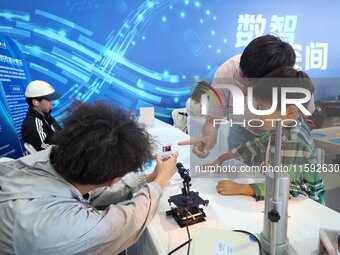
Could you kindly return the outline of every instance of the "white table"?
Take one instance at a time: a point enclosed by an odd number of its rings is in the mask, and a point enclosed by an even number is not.
[[[209,200],[209,205],[203,208],[207,216],[207,221],[189,227],[192,237],[196,227],[203,226],[228,230],[239,229],[246,230],[257,235],[262,231],[263,225],[263,219],[264,201],[256,202],[254,198],[245,196],[222,196],[218,194],[215,189],[217,182],[222,178],[214,176],[207,178],[194,177],[191,182],[192,184],[191,190],[198,191],[201,197]],[[317,254],[320,228],[335,228],[340,229],[340,214],[305,197],[301,196],[289,200],[288,236],[290,244],[290,254]],[[177,174],[165,190],[159,206],[158,212],[148,227],[145,234],[138,244],[138,254],[152,255],[153,254],[161,255],[166,254],[187,240],[187,236],[186,229],[178,226],[174,219],[166,216],[165,212],[169,210],[168,200],[169,196],[181,193],[181,183],[180,178]],[[178,160],[188,167],[190,157],[190,146],[180,147],[176,145],[177,141],[188,139],[187,135],[173,127],[156,120],[156,126],[148,131],[163,143],[172,142],[174,150],[178,150],[180,154]],[[247,183],[251,182],[251,179],[242,178],[235,181]],[[186,246],[174,254],[186,254]]]
[[[313,139],[317,147],[317,151],[318,163],[320,164],[324,164],[324,155],[325,151],[340,155],[340,127],[338,126],[336,127],[325,128],[319,129],[314,129],[312,132]]]

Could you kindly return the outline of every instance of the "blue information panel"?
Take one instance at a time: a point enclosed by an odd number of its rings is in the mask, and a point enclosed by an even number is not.
[[[26,86],[30,79],[27,67],[25,63],[21,52],[16,43],[11,39],[5,36],[0,35],[0,108],[1,112],[0,125],[0,157],[6,157],[17,158],[23,155],[21,133],[21,126],[22,122],[25,117],[28,107],[27,103],[26,103],[24,94]]]

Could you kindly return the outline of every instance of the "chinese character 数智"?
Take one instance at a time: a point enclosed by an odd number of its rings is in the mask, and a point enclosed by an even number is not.
[[[317,69],[324,70],[327,68],[328,52],[328,43],[315,43],[311,42],[310,44],[306,46],[306,55],[305,66],[305,70],[313,69]]]
[[[283,40],[291,44],[295,43],[294,42],[294,34],[296,29],[297,21],[297,16],[295,15],[291,15],[281,16],[273,15],[270,22],[270,33],[274,33],[283,38]]]
[[[262,14],[258,14],[255,19],[255,15],[245,14],[241,14],[238,18],[238,22],[235,47],[240,47],[247,46],[250,42],[250,41],[256,37],[261,36],[263,35],[265,30],[266,24],[266,19],[262,17]]]

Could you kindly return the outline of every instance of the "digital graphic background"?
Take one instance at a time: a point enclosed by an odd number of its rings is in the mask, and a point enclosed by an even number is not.
[[[336,0],[325,1],[305,0],[296,1],[234,0],[203,0],[199,1],[185,0],[47,0],[0,0],[0,33],[14,39],[18,42],[27,61],[32,80],[39,79],[48,81],[64,95],[55,103],[54,114],[58,121],[62,118],[66,109],[74,99],[89,101],[97,99],[106,100],[119,105],[128,110],[150,105],[155,106],[156,117],[169,122],[172,109],[185,107],[185,102],[190,92],[190,84],[201,77],[208,79],[212,77],[218,66],[233,55],[242,53],[244,46],[237,46],[237,32],[254,32],[250,37],[271,32],[270,24],[275,15],[287,20],[290,16],[296,19],[295,27],[288,26],[287,30],[293,38],[292,43],[299,45],[298,63],[312,78],[339,77],[340,56],[339,51],[338,17],[340,9],[340,2]],[[327,50],[317,48],[314,54],[323,54],[323,68],[311,68],[312,63],[305,64],[308,57],[306,52],[311,50],[315,46],[327,44]],[[326,83],[316,87],[316,98],[323,100],[336,98],[339,89]],[[240,24],[240,15],[249,15],[266,22],[253,25]]]

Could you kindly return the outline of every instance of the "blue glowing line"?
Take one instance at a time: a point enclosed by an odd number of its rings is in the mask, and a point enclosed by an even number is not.
[[[169,118],[169,117],[170,113],[169,115],[170,111],[166,113],[161,113],[158,109],[157,112],[155,114],[156,118],[157,117]]]
[[[80,78],[69,71],[65,70],[62,70],[61,74],[62,73],[64,75],[77,82],[85,85],[86,87],[86,83],[84,83],[84,81]],[[88,83],[87,88],[89,88],[92,86],[89,84]]]
[[[119,80],[114,77],[111,77],[112,82],[110,83],[114,83],[118,85],[119,85],[125,89],[139,96],[150,100],[155,102],[160,103],[161,101],[161,97],[155,96],[144,91],[133,87]]]
[[[173,95],[180,95],[187,96],[189,91],[190,90],[184,90],[181,88],[168,88],[170,89],[165,88],[161,88],[156,85],[149,82],[138,79],[137,84],[135,84],[139,87],[152,92],[157,90],[157,91],[161,92],[162,95],[166,96],[170,94]]]
[[[85,93],[84,94],[82,98],[85,101],[89,100],[94,93],[100,94],[99,93],[99,91],[101,84],[100,85],[97,81],[97,83],[93,84],[92,85],[90,89],[91,90],[89,90]]]
[[[34,24],[20,21],[16,21],[18,22],[15,22],[17,27],[20,28],[27,29],[25,30],[33,31],[34,28],[40,28]]]
[[[41,50],[35,53],[34,55],[43,60],[48,61],[63,69],[64,69],[63,72],[66,75],[70,78],[75,80],[81,83],[88,80],[90,78],[75,70],[74,67],[72,68],[63,63],[59,62],[62,61],[54,55],[52,55],[42,50]],[[127,89],[139,95],[159,103],[161,99],[160,97],[154,96],[148,93],[141,91],[137,89],[133,88],[125,83],[121,83],[116,79],[115,78],[116,82],[115,83],[123,85]],[[114,83],[114,80],[109,74],[104,71],[103,71],[98,68],[93,67],[93,73],[95,73],[99,75],[110,83]],[[34,48],[29,46],[25,46],[26,48],[30,49]],[[64,72],[65,69],[67,71],[65,72]],[[50,57],[46,57],[46,55],[48,56]],[[83,79],[84,81],[80,80]],[[186,94],[188,94],[187,91]]]
[[[51,53],[55,54],[55,55],[65,59],[68,60],[72,57],[72,54],[69,53],[57,47],[53,47],[51,51]]]
[[[20,15],[21,14],[15,14],[11,12],[5,10],[1,10],[4,12],[0,13],[0,17],[4,17],[4,18],[9,20],[16,19],[25,21],[29,21],[30,20],[30,16],[28,14],[24,14]]]
[[[80,79],[84,82],[87,82],[90,78],[90,77],[83,74],[78,70],[75,69],[75,68],[63,63],[59,62],[58,63],[57,61],[56,66],[59,67],[64,70],[72,74]]]
[[[45,73],[46,75],[51,77],[57,80],[63,84],[66,84],[68,81],[69,80],[53,72],[49,71],[48,73]]]
[[[28,54],[32,55],[42,60],[50,63],[54,65],[55,65],[56,61],[57,63],[57,58],[53,55],[45,51],[40,48],[36,48],[35,46],[24,45],[23,48],[23,49],[28,51]]]
[[[78,41],[91,48],[99,52],[104,53],[105,49],[106,51],[105,47],[104,47],[100,44],[94,41],[89,38],[82,35],[80,35],[78,39]]]
[[[52,14],[41,10],[36,9],[35,13],[42,16],[56,21],[70,27],[79,31],[89,36],[92,36],[93,34],[94,33],[85,28],[74,23],[70,21]]]
[[[61,62],[65,65],[69,66],[71,68],[76,72],[80,74],[81,76],[85,76],[86,77],[90,76],[90,72],[92,71],[89,72],[83,68],[84,67],[79,68],[75,65],[74,65],[75,63],[63,60]],[[63,59],[63,56],[56,53],[55,52],[55,56],[60,57],[60,59]]]
[[[70,64],[75,64],[79,67],[85,71],[82,71],[78,69],[81,72],[85,75],[89,75],[93,68],[94,67],[88,64],[88,63],[84,61],[79,58],[75,57],[71,54],[59,48],[55,47],[52,48],[52,53],[53,53],[57,56],[66,60],[66,62],[70,62]],[[77,61],[70,61],[71,59],[75,60]],[[79,59],[79,63],[78,61]]]
[[[130,108],[133,102],[133,101],[128,99],[128,98],[123,95],[119,93],[116,93],[108,88],[104,89],[102,91],[105,96],[106,97],[112,100],[119,102],[119,103],[129,107]]]
[[[139,77],[140,76],[136,73],[132,72],[131,73],[129,69],[123,68],[123,66],[116,66],[114,71],[115,75],[115,76],[119,77],[123,80],[130,84],[133,83],[133,84],[137,84]]]
[[[190,93],[190,89],[187,89],[182,91],[178,90],[174,91],[174,89],[168,89],[160,87],[155,87],[155,90],[163,92],[168,94],[168,93],[172,94],[181,95],[188,95]]]
[[[25,37],[29,37],[31,36],[31,32],[25,30],[9,27],[0,26],[0,32],[12,34],[14,34]]]
[[[169,118],[169,114],[171,117],[171,111],[172,111],[171,109],[167,109],[159,107],[155,107],[155,116],[159,117],[168,118]]]
[[[40,72],[55,79],[64,84],[65,84],[69,81],[68,80],[58,74],[55,73],[50,70],[39,65],[31,62],[29,65],[30,67],[31,68]]]
[[[120,63],[133,70],[144,75],[145,76],[158,80],[162,80],[162,76],[159,73],[153,72],[150,70],[149,70],[146,68],[131,62],[129,60],[122,58],[121,59],[117,59],[117,62]]]
[[[143,75],[159,81],[165,81],[173,83],[175,83],[179,81],[179,79],[178,75],[171,75],[167,74],[167,75],[156,72],[155,72],[137,64],[117,54],[112,51],[107,50],[106,53],[107,56],[118,63],[119,63]]]
[[[30,68],[31,68],[41,72],[44,73],[48,72],[48,69],[39,65],[34,63],[31,63],[29,64]]]
[[[148,4],[148,8],[153,8],[154,7],[154,3],[151,1],[149,1]]]
[[[94,61],[93,63],[92,59],[87,58],[87,56],[85,55],[83,55],[79,52],[75,51],[71,51],[72,54],[80,59],[87,62],[89,65],[89,62],[91,66],[94,65]]]
[[[81,67],[86,68],[87,68],[88,73],[89,72],[93,72],[92,71],[94,68],[94,66],[85,61],[78,57],[73,55],[71,58],[76,62],[71,62],[74,63],[75,63]]]
[[[93,52],[81,45],[73,41],[61,36],[58,34],[52,31],[45,29],[34,29],[33,31],[41,35],[43,35],[44,38],[49,37],[47,38],[53,39],[71,47],[91,57],[96,60],[97,60],[101,57],[99,55]]]

